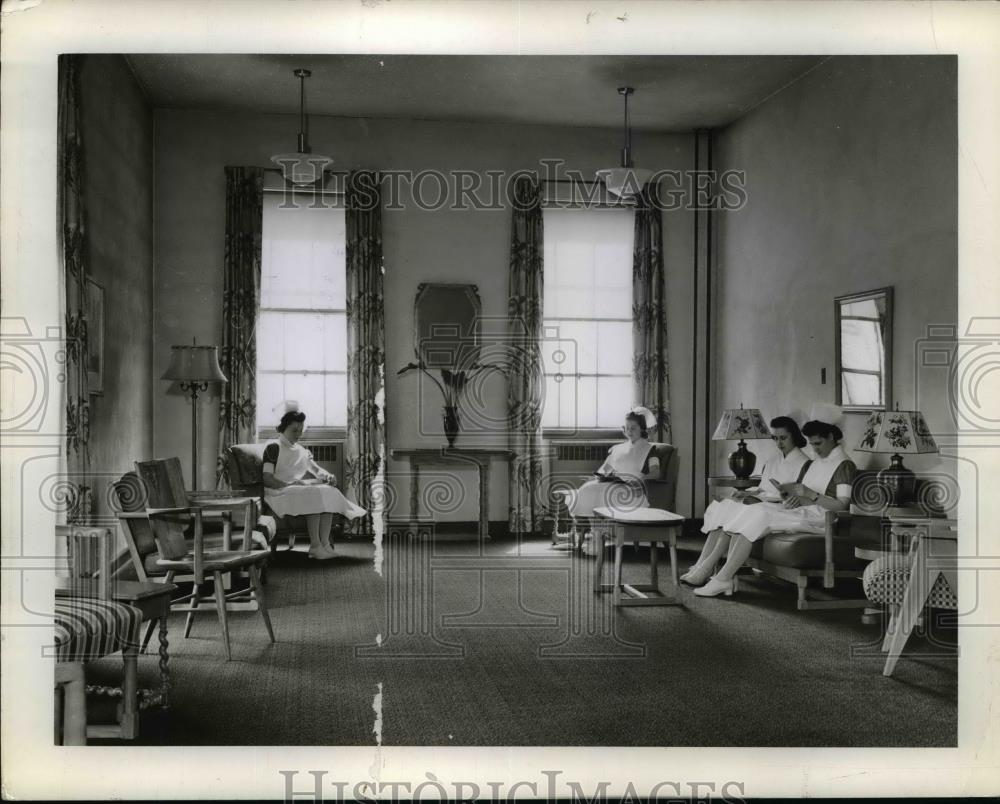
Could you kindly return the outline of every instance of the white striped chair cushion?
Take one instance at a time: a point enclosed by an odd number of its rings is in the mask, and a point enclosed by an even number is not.
[[[138,645],[143,612],[131,606],[111,601],[78,597],[57,597],[55,603],[55,636],[58,661],[84,661],[98,658],[118,651],[129,645]]]

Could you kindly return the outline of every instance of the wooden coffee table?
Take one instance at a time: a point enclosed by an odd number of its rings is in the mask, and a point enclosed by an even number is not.
[[[619,511],[607,508],[598,508],[594,510],[593,531],[598,549],[594,580],[594,592],[612,592],[614,606],[662,606],[683,605],[681,601],[660,591],[658,583],[657,544],[664,541],[669,546],[672,578],[675,588],[678,584],[677,571],[676,540],[678,530],[686,522],[683,516],[659,509],[641,508],[629,511]],[[623,584],[622,579],[622,562],[623,548],[626,543],[650,544],[650,582],[646,584]],[[615,549],[613,583],[604,583],[602,579],[605,551],[607,544],[612,543]]]

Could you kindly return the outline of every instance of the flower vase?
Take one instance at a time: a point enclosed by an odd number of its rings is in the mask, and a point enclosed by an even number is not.
[[[444,430],[449,448],[453,447],[459,431],[460,425],[460,421],[457,407],[453,406],[444,406],[443,419]]]

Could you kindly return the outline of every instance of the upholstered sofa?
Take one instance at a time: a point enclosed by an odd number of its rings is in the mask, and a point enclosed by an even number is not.
[[[778,533],[769,535],[755,542],[747,565],[758,571],[796,584],[798,593],[797,607],[801,610],[832,608],[865,608],[869,603],[862,593],[852,599],[810,596],[810,579],[826,590],[832,589],[838,580],[861,578],[869,560],[855,556],[857,547],[867,551],[883,549],[885,538],[885,521],[882,515],[886,508],[885,496],[878,491],[876,473],[868,470],[857,473],[852,489],[851,512],[826,512],[823,533]],[[919,493],[925,499],[933,499],[935,494]]]

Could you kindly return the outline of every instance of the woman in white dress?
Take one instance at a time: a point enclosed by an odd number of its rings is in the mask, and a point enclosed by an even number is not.
[[[739,507],[719,525],[731,537],[727,559],[722,569],[694,593],[699,596],[731,595],[733,591],[733,577],[749,556],[754,542],[770,533],[793,532],[823,533],[826,511],[842,511],[849,507],[853,480],[858,469],[839,443],[844,437],[839,427],[828,422],[815,419],[806,423],[802,429],[815,456],[801,481],[782,485],[782,502],[767,502]]]
[[[728,499],[712,502],[705,511],[702,532],[708,534],[700,556],[688,572],[680,577],[680,581],[699,587],[707,581],[719,559],[730,545],[731,535],[725,531],[724,525],[742,512],[744,506],[762,501],[777,502],[781,500],[779,493],[772,483],[772,479],[780,484],[801,482],[811,462],[802,449],[808,443],[793,418],[780,415],[769,422],[774,442],[780,455],[764,464],[759,486],[736,492]]]
[[[576,489],[563,492],[570,515],[575,518],[592,516],[595,508],[605,507],[621,510],[633,510],[647,505],[642,479],[659,475],[659,464],[656,457],[650,455],[653,446],[648,440],[648,428],[654,425],[656,420],[654,414],[645,407],[637,407],[626,415],[623,430],[627,440],[610,448],[607,459],[595,473],[595,477]]]
[[[298,443],[304,429],[305,414],[297,410],[289,410],[282,417],[278,426],[279,438],[266,446],[263,457],[263,480],[265,501],[278,516],[295,515],[305,516],[310,539],[309,558],[328,559],[335,555],[329,540],[334,513],[353,519],[365,515],[366,511],[348,500],[336,487],[336,477],[322,469],[313,459],[312,453]]]

